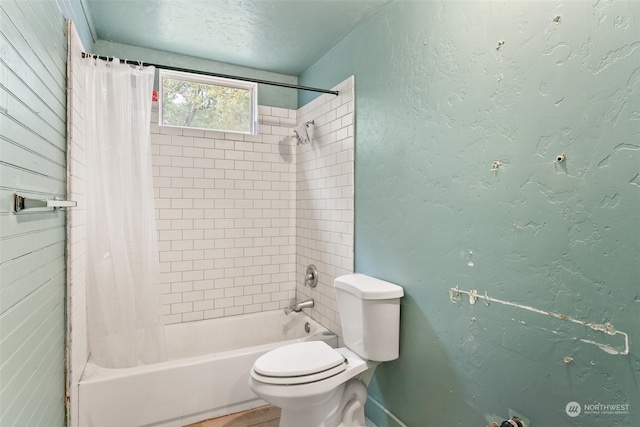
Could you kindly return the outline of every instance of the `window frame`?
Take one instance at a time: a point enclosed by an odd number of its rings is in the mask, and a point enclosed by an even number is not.
[[[184,129],[194,129],[198,130],[240,134],[247,135],[258,135],[258,83],[219,77],[163,69],[159,69],[158,77],[159,87],[158,96],[159,126]],[[248,90],[250,99],[250,122],[248,131],[231,130],[190,126],[168,124],[164,124],[163,115],[163,100],[164,90],[163,79],[165,78],[203,84],[207,84],[238,89]]]

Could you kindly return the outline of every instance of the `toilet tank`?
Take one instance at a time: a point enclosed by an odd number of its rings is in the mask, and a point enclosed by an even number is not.
[[[398,358],[399,354],[400,298],[404,295],[403,288],[395,284],[362,274],[348,274],[335,279],[336,296],[340,316],[344,342],[347,347],[365,359],[375,361],[390,361]]]

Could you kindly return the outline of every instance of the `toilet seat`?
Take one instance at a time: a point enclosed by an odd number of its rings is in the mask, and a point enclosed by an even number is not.
[[[346,358],[323,341],[308,341],[284,346],[271,351],[257,359],[251,372],[252,378],[263,383],[288,385],[303,384],[322,380],[343,372],[346,368]]]

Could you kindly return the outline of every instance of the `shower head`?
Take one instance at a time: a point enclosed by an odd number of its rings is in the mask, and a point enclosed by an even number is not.
[[[305,126],[303,125],[299,125],[294,128],[293,132],[295,133],[297,140],[297,145],[305,144],[309,142],[310,142],[307,130]]]
[[[297,145],[306,144],[312,141],[309,135],[308,130],[309,125],[314,124],[314,120],[297,125],[293,131],[296,135],[297,139]]]

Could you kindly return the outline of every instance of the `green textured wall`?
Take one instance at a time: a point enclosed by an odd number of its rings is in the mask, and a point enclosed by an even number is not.
[[[640,2],[416,2],[398,1],[385,8],[357,28],[321,60],[301,75],[299,84],[330,87],[354,73],[356,92],[356,270],[403,285],[401,359],[380,366],[370,387],[369,395],[409,427],[482,426],[507,416],[511,408],[530,419],[530,426],[633,426],[640,417],[640,93]],[[498,303],[451,302],[447,291],[455,286],[494,298],[587,322],[608,323],[629,335],[629,355],[609,354],[625,348],[623,334],[609,335],[566,320]],[[366,412],[382,427],[396,424],[370,403]],[[567,414],[565,405],[575,400],[583,412],[575,418]],[[607,414],[597,405],[621,405],[622,414]],[[561,153],[567,154],[564,163],[554,162]],[[501,165],[492,171],[493,160]]]
[[[228,64],[184,55],[110,42],[99,39],[94,45],[93,53],[103,55],[136,60],[140,60],[162,65],[229,75],[244,77],[297,85],[297,77]],[[259,105],[291,109],[297,109],[297,95],[295,90],[270,85],[258,84],[258,101]]]

